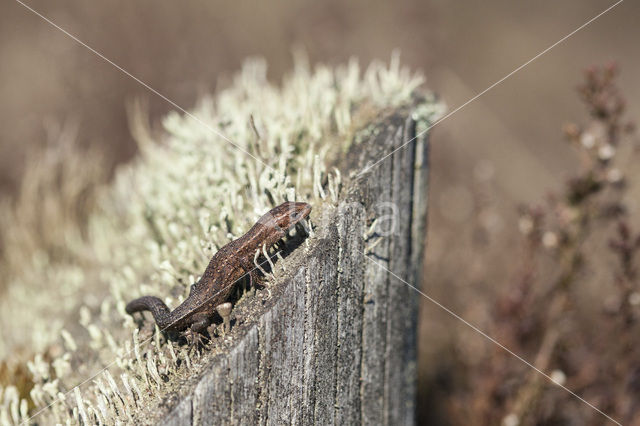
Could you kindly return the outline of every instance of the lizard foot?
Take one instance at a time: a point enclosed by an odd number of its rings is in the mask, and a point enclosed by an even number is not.
[[[189,329],[184,332],[184,337],[186,340],[188,345],[193,348],[197,348],[204,347],[207,342],[208,344],[208,339],[200,333]]]

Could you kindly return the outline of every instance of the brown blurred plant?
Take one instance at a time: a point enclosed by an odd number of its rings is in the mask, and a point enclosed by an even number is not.
[[[544,204],[521,208],[519,227],[524,237],[523,248],[516,277],[494,304],[489,328],[493,336],[507,347],[532,363],[557,383],[568,387],[615,419],[625,424],[640,424],[640,332],[639,328],[640,292],[637,273],[640,235],[632,231],[625,197],[629,183],[620,164],[635,151],[634,126],[624,119],[625,101],[614,82],[619,72],[615,63],[600,67],[591,67],[585,71],[585,81],[577,89],[590,115],[587,125],[567,124],[564,129],[565,137],[579,155],[579,172],[567,181],[562,191],[549,195]],[[520,425],[555,424],[603,424],[608,419],[498,347],[486,352],[484,362],[473,362],[483,368],[465,368],[465,385],[454,391],[449,403],[450,420],[453,424]],[[588,293],[585,283],[604,261],[607,280],[615,285],[603,285],[598,294],[612,293],[593,303],[584,302]],[[608,262],[604,252],[617,258],[617,263]],[[459,360],[468,367],[469,361]]]

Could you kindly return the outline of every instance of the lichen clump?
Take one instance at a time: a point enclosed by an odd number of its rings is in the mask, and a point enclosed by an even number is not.
[[[183,301],[216,249],[243,234],[262,213],[285,200],[303,200],[312,204],[337,201],[335,188],[327,188],[327,182],[339,183],[338,172],[328,168],[352,141],[355,129],[364,124],[356,119],[362,111],[377,112],[412,102],[411,96],[424,80],[401,67],[395,55],[390,64],[374,63],[362,73],[356,60],[337,68],[318,66],[312,69],[304,60],[298,60],[292,73],[277,87],[266,80],[266,63],[261,60],[248,60],[230,86],[213,97],[204,98],[189,114],[170,113],[164,120],[164,134],[153,138],[138,114],[133,114],[134,132],[140,145],[141,157],[118,171],[113,183],[100,190],[98,200],[81,237],[73,228],[59,236],[67,246],[66,255],[58,259],[41,250],[34,250],[22,260],[24,274],[13,276],[0,300],[0,358],[16,365],[25,365],[30,375],[28,387],[0,381],[0,424],[8,424],[31,420],[40,423],[108,423],[132,421],[140,409],[163,392],[167,382],[181,370],[189,371],[201,355],[162,340],[157,332],[150,338],[141,338],[138,326],[124,310],[126,302],[142,294],[160,295],[171,308]],[[443,108],[427,95],[421,110],[427,121],[435,118]],[[20,347],[24,356],[11,358]]]

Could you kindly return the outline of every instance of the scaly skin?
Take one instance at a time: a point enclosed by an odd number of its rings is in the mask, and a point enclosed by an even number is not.
[[[309,216],[311,209],[310,204],[299,202],[285,202],[262,216],[258,221],[246,234],[224,246],[213,256],[200,280],[193,285],[187,299],[172,312],[162,300],[154,296],[144,296],[127,303],[126,312],[130,314],[146,310],[151,312],[159,328],[167,332],[176,332],[188,329],[193,332],[204,333],[210,324],[217,306],[227,301],[235,287],[242,277],[248,274],[251,285],[258,280],[253,261],[256,251],[264,245],[268,248],[273,246],[287,235],[287,232]]]

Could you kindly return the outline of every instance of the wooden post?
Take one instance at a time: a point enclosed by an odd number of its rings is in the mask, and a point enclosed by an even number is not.
[[[314,211],[312,218],[317,225],[316,236],[307,246],[303,245],[284,261],[287,276],[271,286],[272,296],[264,306],[239,308],[235,315],[242,320],[223,341],[224,349],[209,359],[203,374],[190,381],[185,388],[161,405],[168,407],[160,422],[168,425],[209,424],[413,424],[415,408],[417,316],[420,295],[392,274],[418,287],[419,283],[426,227],[427,173],[427,135],[416,136],[416,123],[412,118],[412,109],[400,109],[369,128],[344,161],[343,176],[348,177],[339,206]],[[357,173],[410,140],[409,144],[363,174]],[[374,233],[369,232],[376,218]]]

